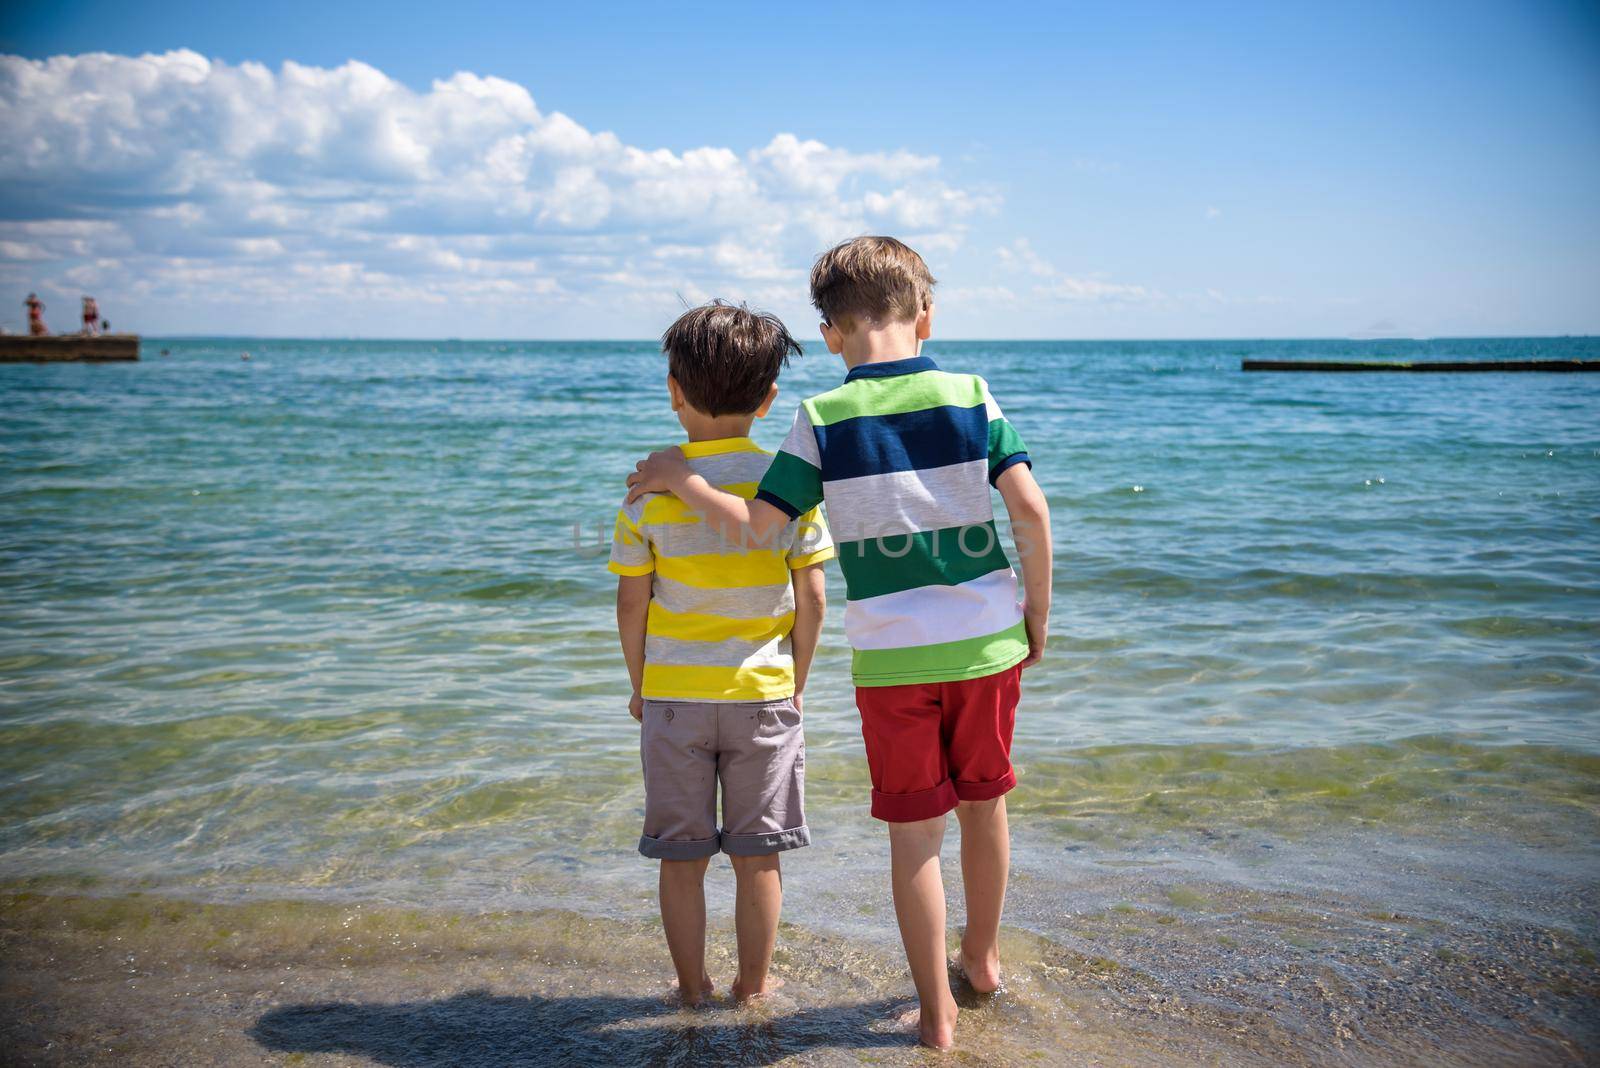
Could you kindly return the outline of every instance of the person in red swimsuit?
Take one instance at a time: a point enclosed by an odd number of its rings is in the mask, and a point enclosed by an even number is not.
[[[94,335],[99,333],[99,314],[96,301],[92,296],[84,295],[82,299],[82,334],[87,335]]]

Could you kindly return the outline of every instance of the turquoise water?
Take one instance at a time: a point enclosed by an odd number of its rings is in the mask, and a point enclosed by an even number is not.
[[[266,890],[460,904],[539,901],[615,916],[648,916],[651,879],[633,851],[640,805],[635,737],[614,637],[603,543],[633,459],[676,436],[652,344],[233,340],[149,341],[138,365],[0,366],[0,877],[90,877],[223,894]],[[1057,608],[1048,660],[1028,675],[1018,724],[1014,924],[1050,937],[1075,938],[1062,910],[1179,893],[1197,881],[1245,892],[1374,896],[1474,930],[1522,915],[1593,946],[1600,744],[1600,375],[1243,375],[1240,358],[1600,358],[1600,340],[1545,339],[1414,342],[944,343],[926,350],[948,368],[982,372],[1028,443],[1055,515]],[[841,630],[843,591],[835,573],[824,649],[806,705],[815,847],[790,861],[790,917],[841,937],[892,938],[884,887],[838,874],[882,861],[882,836],[865,816],[866,782]],[[796,398],[840,379],[836,358],[813,353],[784,375],[781,400],[755,437],[775,447]]]

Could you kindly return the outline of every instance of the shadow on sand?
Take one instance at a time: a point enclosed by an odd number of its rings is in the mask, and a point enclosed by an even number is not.
[[[383,1004],[332,1002],[285,1006],[266,1013],[251,1027],[250,1036],[273,1052],[357,1054],[395,1068],[436,1068],[477,1066],[667,1064],[727,1064],[766,1065],[810,1049],[908,1048],[915,1045],[914,1035],[884,1027],[895,1011],[906,1007],[903,999],[795,1010],[763,1019],[727,1008],[688,1014],[658,998],[602,996],[496,996],[484,991],[471,991],[436,1000]]]

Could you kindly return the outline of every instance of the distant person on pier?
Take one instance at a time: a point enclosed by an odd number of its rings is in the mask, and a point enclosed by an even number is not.
[[[94,335],[100,332],[100,318],[96,301],[92,296],[84,295],[82,299],[82,334],[87,335]]]
[[[44,304],[34,293],[30,293],[25,302],[28,314],[29,332],[31,336],[46,336],[49,332],[47,327],[42,318]]]

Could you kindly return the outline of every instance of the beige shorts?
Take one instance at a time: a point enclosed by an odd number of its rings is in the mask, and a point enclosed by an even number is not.
[[[640,743],[646,794],[644,829],[638,852],[653,859],[686,860],[707,857],[719,851],[738,856],[764,855],[809,845],[810,839],[803,812],[804,746],[800,712],[788,698],[764,702],[703,702],[645,699]],[[717,821],[718,782],[722,793],[722,822]]]

